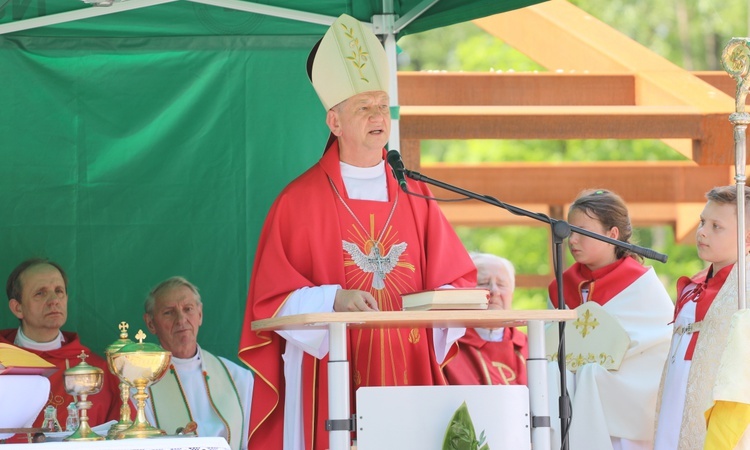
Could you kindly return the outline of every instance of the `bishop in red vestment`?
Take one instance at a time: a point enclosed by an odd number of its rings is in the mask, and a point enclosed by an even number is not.
[[[260,236],[251,278],[238,356],[257,374],[251,411],[249,449],[326,449],[330,440],[325,428],[328,412],[327,332],[307,331],[252,332],[249,326],[255,320],[301,313],[343,311],[401,311],[401,294],[449,286],[468,287],[475,285],[475,269],[458,238],[439,209],[426,185],[408,180],[408,190],[420,196],[406,195],[385,165],[384,156],[391,123],[388,62],[383,47],[372,31],[350,16],[343,15],[334,22],[308,59],[308,75],[327,112],[326,121],[332,136],[320,161],[285,188],[272,205]],[[462,334],[414,328],[348,330],[351,400],[357,388],[364,386],[398,386],[446,384],[439,365],[451,349],[450,342]]]
[[[391,175],[387,177],[388,194],[392,200],[387,202],[345,199],[356,216],[348,212],[330,184],[330,179],[342,197],[346,194],[339,169],[338,144],[334,143],[318,164],[288,186],[273,205],[260,238],[251,280],[239,355],[257,374],[251,417],[250,448],[280,448],[283,422],[284,386],[282,353],[288,344],[276,333],[250,331],[251,321],[274,316],[293,291],[307,287],[336,284],[345,289],[361,289],[372,293],[382,311],[401,311],[401,294],[445,286],[469,287],[474,285],[474,268],[462,245],[435,202],[398,193],[398,185]],[[349,343],[353,391],[362,386],[389,386],[445,384],[432,347],[432,331],[423,329],[396,329],[392,330],[350,330]],[[305,353],[302,390],[306,431],[305,436],[306,448],[327,448],[327,434],[323,428],[327,413],[327,357],[319,361]],[[384,274],[383,289],[374,287],[380,274],[366,272],[356,264],[358,250],[368,255],[376,244],[383,256],[404,246],[392,270]],[[427,196],[432,195],[424,184],[408,181],[409,190]],[[361,230],[355,216],[361,222],[371,224],[371,230]],[[383,228],[391,207],[394,211],[388,228]],[[356,250],[347,250],[348,243],[355,244]],[[382,243],[375,239],[382,234]]]

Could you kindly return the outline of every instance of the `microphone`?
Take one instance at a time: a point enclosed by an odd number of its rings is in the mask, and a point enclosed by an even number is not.
[[[386,158],[388,163],[391,167],[394,176],[398,182],[401,188],[404,192],[408,192],[407,184],[404,176],[405,168],[399,151],[394,149],[387,151],[387,156]]]

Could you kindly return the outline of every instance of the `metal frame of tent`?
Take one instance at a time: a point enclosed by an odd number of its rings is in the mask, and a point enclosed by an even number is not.
[[[185,1],[297,21],[329,26],[335,21],[336,17],[329,16],[286,8],[278,7],[240,0],[131,0],[120,1],[109,6],[86,8],[17,21],[0,25],[0,35],[30,29],[90,18],[180,1]],[[410,11],[396,19],[393,0],[383,0],[383,8],[384,14],[374,15],[370,23],[362,22],[371,26],[375,34],[381,36],[388,60],[391,74],[390,78],[391,106],[393,119],[389,143],[400,143],[400,132],[398,116],[397,57],[396,42],[398,33],[433,6],[439,0],[424,0]]]

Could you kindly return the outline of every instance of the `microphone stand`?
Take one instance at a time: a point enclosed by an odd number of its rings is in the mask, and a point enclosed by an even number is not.
[[[558,310],[564,310],[566,305],[563,296],[563,253],[562,246],[564,239],[574,232],[621,247],[646,258],[656,260],[663,263],[667,262],[667,256],[651,249],[620,241],[577,227],[573,226],[562,220],[554,219],[544,214],[528,211],[500,201],[493,197],[479,194],[430,178],[418,172],[399,167],[398,170],[411,179],[423,182],[477,200],[502,208],[516,215],[525,216],[546,223],[550,224],[553,239],[554,272],[557,283],[558,305]],[[571,416],[570,399],[567,391],[565,363],[565,321],[559,321],[559,330],[558,364],[560,375],[560,396],[559,401],[561,446],[562,450],[568,450],[568,433]],[[549,417],[532,418],[532,427],[543,426],[549,427]],[[402,189],[409,194],[404,182]]]

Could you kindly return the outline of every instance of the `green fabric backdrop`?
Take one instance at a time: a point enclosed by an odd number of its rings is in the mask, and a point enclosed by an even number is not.
[[[18,262],[32,256],[48,257],[62,264],[69,274],[69,319],[64,329],[80,332],[83,342],[99,353],[118,337],[117,323],[129,321],[131,338],[144,325],[142,318],[144,296],[153,285],[172,275],[184,275],[200,288],[204,303],[204,321],[198,341],[206,348],[235,360],[251,267],[260,228],[271,203],[283,186],[319,159],[327,134],[323,108],[304,74],[309,50],[327,28],[187,2],[178,2],[0,36],[0,279],[4,280]],[[446,0],[413,25],[412,31],[440,26],[536,2]],[[89,6],[74,0],[0,0],[0,24]],[[346,11],[368,21],[380,1],[296,1],[272,2],[275,6],[296,7],[334,16]],[[18,326],[17,321],[4,306],[0,311],[0,328]],[[401,9],[419,2],[411,0],[397,3]]]
[[[83,341],[99,352],[117,338],[117,323],[123,319],[131,324],[131,337],[142,325],[142,305],[149,288],[170,275],[184,275],[201,289],[205,309],[200,341],[205,347],[235,359],[255,243],[270,203],[283,186],[317,160],[326,137],[323,108],[304,77],[306,54],[317,38],[288,38],[282,46],[270,46],[263,37],[209,37],[110,39],[104,48],[96,38],[77,39],[74,47],[62,39],[15,37],[0,39],[0,76],[5,87],[0,94],[2,108],[0,186],[0,271],[3,281],[18,262],[30,256],[46,256],[62,264],[69,273],[69,318],[65,329],[80,331]],[[18,321],[3,308],[2,327],[16,326]]]

